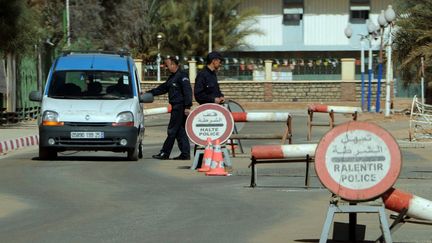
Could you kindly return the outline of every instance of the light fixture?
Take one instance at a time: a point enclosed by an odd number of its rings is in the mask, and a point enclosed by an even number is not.
[[[396,14],[392,7],[392,5],[388,5],[388,7],[385,12],[384,16],[388,23],[390,23],[394,21],[396,17]]]
[[[344,31],[345,35],[348,39],[352,37],[353,32],[351,26],[352,25],[347,25],[347,26]]]
[[[385,17],[385,15],[384,10],[381,10],[381,14],[378,17],[378,23],[381,27],[385,27],[387,24],[388,23]]]

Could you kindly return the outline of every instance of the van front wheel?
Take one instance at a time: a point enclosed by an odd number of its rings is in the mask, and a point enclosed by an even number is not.
[[[39,159],[42,160],[52,160],[57,158],[57,152],[53,149],[43,147],[39,147]]]
[[[138,148],[138,158],[141,159],[143,158],[143,146],[141,141]]]
[[[136,145],[135,147],[128,150],[127,153],[127,159],[131,161],[136,161],[138,160],[138,156],[139,150],[138,152],[139,145]]]

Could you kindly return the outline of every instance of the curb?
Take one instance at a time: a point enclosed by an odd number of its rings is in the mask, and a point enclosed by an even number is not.
[[[29,136],[21,137],[18,138],[1,141],[0,142],[0,155],[7,154],[5,153],[10,152],[16,150],[20,148],[34,146],[39,144],[39,135],[33,135]]]
[[[397,142],[401,148],[428,148],[432,147],[432,142],[422,141],[411,141],[401,140],[397,140]]]

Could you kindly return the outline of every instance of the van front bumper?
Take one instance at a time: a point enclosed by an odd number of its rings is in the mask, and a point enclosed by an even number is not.
[[[51,148],[58,151],[71,150],[84,150],[93,151],[102,150],[118,152],[123,152],[135,148],[139,136],[137,127],[114,127],[109,125],[91,126],[82,125],[78,126],[64,124],[64,126],[39,126],[39,133],[40,136],[39,147]],[[77,133],[96,134],[103,135],[99,138],[72,138],[72,133]],[[124,143],[126,139],[126,145]]]

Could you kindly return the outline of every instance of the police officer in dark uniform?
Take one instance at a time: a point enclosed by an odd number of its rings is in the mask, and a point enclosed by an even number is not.
[[[204,70],[198,73],[195,84],[194,89],[194,93],[195,99],[199,104],[212,103],[222,104],[225,100],[224,96],[220,89],[216,75],[216,71],[220,68],[222,60],[222,55],[218,52],[210,52],[207,56],[207,64]]]
[[[174,145],[176,139],[181,153],[178,157],[172,158],[175,160],[190,160],[190,144],[185,129],[185,121],[192,105],[192,91],[190,82],[187,74],[179,69],[179,62],[175,57],[171,57],[164,60],[164,62],[171,74],[168,78],[166,82],[147,92],[151,93],[156,96],[168,93],[169,102],[172,107],[172,109],[167,131],[167,137],[159,154],[151,156],[156,159],[164,160],[169,159],[170,154]]]

